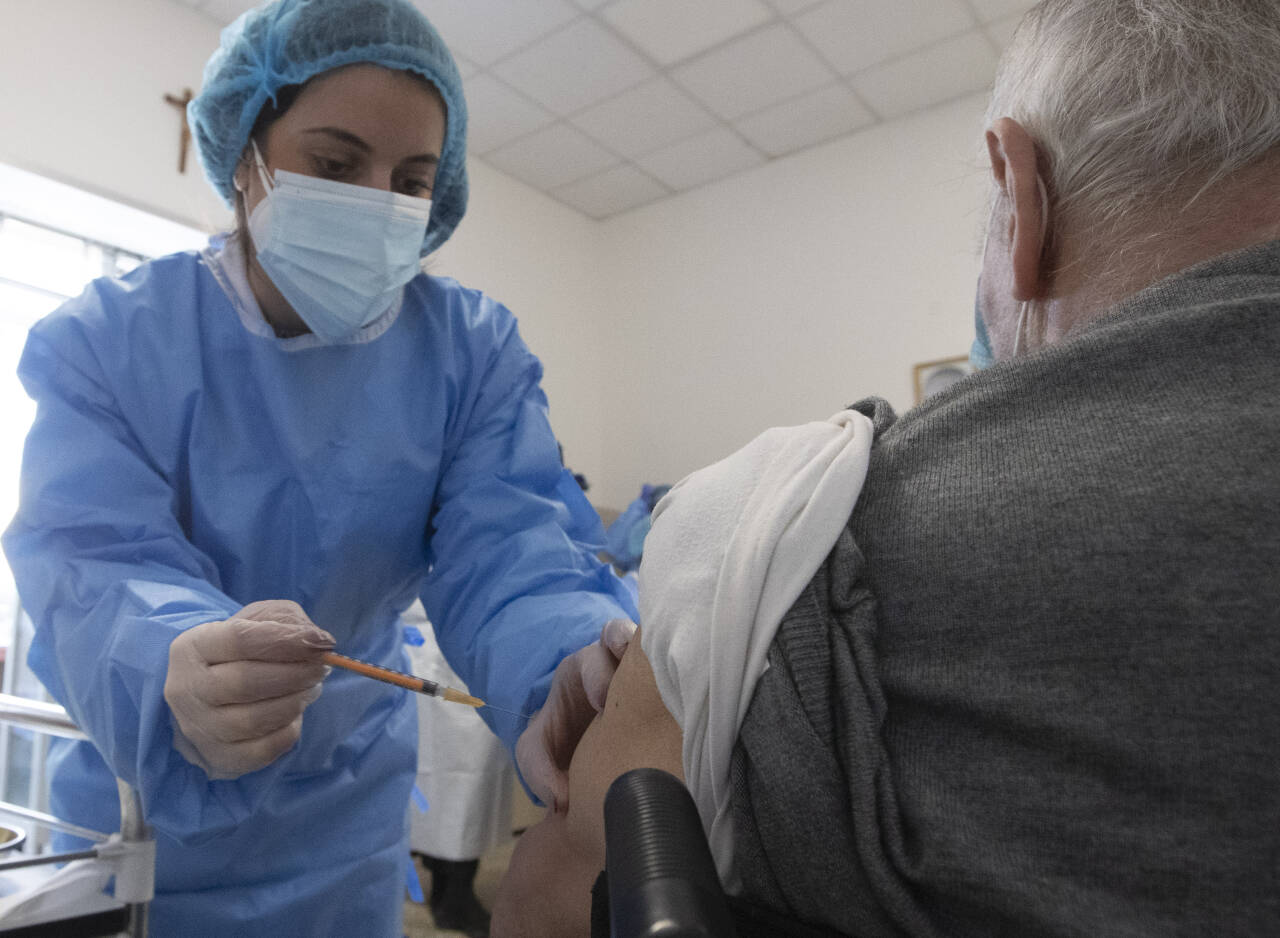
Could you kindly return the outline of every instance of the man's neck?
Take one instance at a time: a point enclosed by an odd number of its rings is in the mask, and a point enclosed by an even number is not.
[[[1207,207],[1196,217],[1187,210],[1150,222],[1143,228],[1117,238],[1101,250],[1092,244],[1073,253],[1069,237],[1063,255],[1066,260],[1055,275],[1053,295],[1044,301],[1045,343],[1054,343],[1089,324],[1120,302],[1164,278],[1224,254],[1280,239],[1280,161],[1274,161],[1241,172],[1201,194],[1196,201]],[[1114,250],[1115,240],[1134,247],[1127,250]]]

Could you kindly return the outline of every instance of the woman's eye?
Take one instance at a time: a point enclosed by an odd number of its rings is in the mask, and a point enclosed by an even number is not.
[[[322,157],[313,157],[313,164],[317,175],[329,178],[339,178],[349,172],[350,168],[349,164],[344,161]]]
[[[432,190],[432,183],[428,181],[419,179],[404,179],[400,184],[399,188],[403,194],[418,197],[430,197]]]

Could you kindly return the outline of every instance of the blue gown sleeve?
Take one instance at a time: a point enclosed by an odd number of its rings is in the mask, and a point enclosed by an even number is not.
[[[91,739],[112,772],[139,790],[149,823],[180,842],[194,843],[244,822],[287,763],[288,757],[238,780],[212,782],[173,749],[171,715],[163,696],[170,642],[182,629],[226,618],[241,607],[221,592],[214,563],[187,540],[175,512],[177,500],[165,467],[149,459],[118,408],[88,343],[50,343],[37,329],[29,336],[18,374],[39,407],[24,450],[20,507],[4,537],[4,549],[15,575],[22,603],[37,627],[29,659],[33,671]]]
[[[447,659],[475,695],[503,709],[530,714],[544,703],[555,667],[564,657],[598,639],[603,624],[612,618],[637,618],[630,593],[611,570],[595,558],[604,540],[599,518],[571,474],[562,466],[540,383],[541,365],[520,339],[511,315],[499,306],[487,322],[494,330],[476,357],[476,390],[465,413],[456,421],[438,484],[428,551],[432,569],[421,596]],[[528,720],[484,708],[480,713],[510,749]]]

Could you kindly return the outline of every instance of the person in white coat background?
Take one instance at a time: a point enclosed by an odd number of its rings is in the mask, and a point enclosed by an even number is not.
[[[489,914],[477,898],[474,886],[480,857],[511,838],[515,774],[511,762],[499,739],[491,733],[475,711],[465,707],[442,707],[437,699],[418,697],[418,769],[415,783],[425,802],[410,808],[410,853],[432,874],[428,904],[436,927],[459,930],[475,938],[488,935]],[[413,604],[404,615],[406,646],[414,674],[444,686],[462,687],[462,680],[447,664],[421,602]]]

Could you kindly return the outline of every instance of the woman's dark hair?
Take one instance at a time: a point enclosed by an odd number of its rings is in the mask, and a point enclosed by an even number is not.
[[[262,107],[250,131],[249,141],[261,140],[261,135],[293,105],[306,83],[282,86],[276,93],[274,102],[269,99]],[[236,220],[236,232],[247,232],[247,223],[244,206],[244,194],[237,191],[234,208]],[[246,237],[247,250],[252,251],[252,246]],[[242,155],[242,159],[248,159],[247,155]]]
[[[276,92],[275,101],[268,99],[260,110],[249,135],[251,139],[258,140],[268,127],[283,115],[294,103],[306,84],[299,84],[283,86]]]

